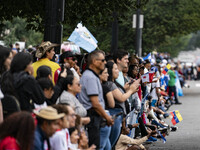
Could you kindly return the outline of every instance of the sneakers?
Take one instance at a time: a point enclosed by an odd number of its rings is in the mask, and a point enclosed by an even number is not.
[[[181,105],[183,103],[179,102],[174,103],[177,105]]]
[[[166,128],[161,128],[157,130],[161,132],[161,134],[168,132],[167,131],[169,130]]]
[[[171,126],[170,131],[174,132],[177,131],[178,127],[176,126]]]
[[[166,111],[169,110],[169,109],[171,105],[169,104],[165,104],[166,110]]]
[[[144,142],[150,144],[157,141],[157,139],[151,136],[150,136],[146,142]]]
[[[184,84],[184,87],[189,88],[190,88],[190,85],[186,84]]]
[[[165,119],[166,118],[170,116],[168,115],[170,114],[166,113],[163,115]]]
[[[147,139],[153,142],[157,141],[157,139],[151,136]]]
[[[171,102],[172,105],[176,103],[175,102],[173,99]]]

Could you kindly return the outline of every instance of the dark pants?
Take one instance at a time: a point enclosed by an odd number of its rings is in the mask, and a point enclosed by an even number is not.
[[[154,125],[144,125],[154,131],[155,129],[156,131],[156,126]]]
[[[140,116],[138,119],[139,126],[141,133],[142,137],[143,137],[147,135],[148,135],[147,131],[143,122],[142,118]]]
[[[89,124],[86,126],[88,130],[89,146],[93,145],[92,144],[96,145],[96,149],[98,150],[100,147],[100,126],[102,121],[102,117],[93,109],[89,109],[87,112],[87,116],[90,117],[90,121],[91,120]]]
[[[174,94],[175,100],[176,103],[180,102],[178,100],[176,89],[176,86],[169,86],[169,95],[170,99],[173,91]]]

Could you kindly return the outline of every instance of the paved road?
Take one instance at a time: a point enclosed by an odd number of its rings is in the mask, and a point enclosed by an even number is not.
[[[183,88],[184,93],[184,97],[180,97],[180,101],[184,104],[180,105],[173,105],[170,109],[169,111],[175,110],[179,110],[183,118],[183,121],[177,124],[179,130],[175,132],[171,132],[169,136],[166,137],[167,141],[164,145],[162,141],[158,141],[150,146],[149,150],[200,150],[200,82],[195,81],[191,81],[187,83],[189,83],[190,87],[189,89]]]

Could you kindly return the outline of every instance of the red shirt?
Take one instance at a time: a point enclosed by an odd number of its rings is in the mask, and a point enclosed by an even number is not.
[[[19,144],[17,143],[15,138],[13,137],[7,136],[9,137],[3,138],[5,139],[0,140],[0,150],[20,150]]]
[[[141,86],[139,86],[138,95],[141,102],[142,100],[142,93]]]

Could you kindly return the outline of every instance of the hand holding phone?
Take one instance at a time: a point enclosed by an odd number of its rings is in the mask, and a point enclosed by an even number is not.
[[[129,80],[129,85],[130,85],[136,80],[132,79],[131,80],[130,82]]]

